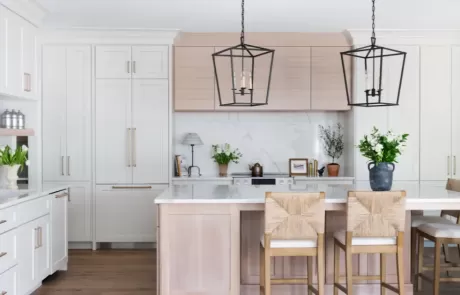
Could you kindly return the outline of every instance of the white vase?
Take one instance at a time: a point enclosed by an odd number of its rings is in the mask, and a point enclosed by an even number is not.
[[[20,165],[15,165],[11,166],[7,166],[7,175],[8,185],[8,189],[12,189],[14,190],[18,189],[17,181],[19,177],[18,176],[18,171],[20,167]]]

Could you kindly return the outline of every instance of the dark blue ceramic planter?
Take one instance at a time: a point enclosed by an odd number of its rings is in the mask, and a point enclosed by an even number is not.
[[[370,184],[372,191],[390,191],[392,187],[393,175],[394,170],[396,166],[392,163],[382,162],[376,165],[372,162],[368,164]]]

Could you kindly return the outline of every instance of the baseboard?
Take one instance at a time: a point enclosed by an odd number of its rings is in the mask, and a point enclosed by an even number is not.
[[[118,242],[113,242],[111,243],[97,243],[98,245],[97,249],[156,249],[156,243],[143,243],[145,242],[140,243],[136,243]]]
[[[84,250],[88,249],[88,250],[92,249],[92,242],[69,242],[68,245],[68,249],[75,250]]]
[[[272,295],[282,295],[303,294],[307,294],[306,285],[272,285]],[[353,284],[353,295],[361,295],[380,294],[380,284]],[[240,285],[240,295],[260,295],[259,285]],[[405,284],[404,288],[406,295],[413,295],[413,284]],[[333,285],[327,284],[324,291],[326,295],[330,295],[333,294]],[[386,293],[392,293],[390,290]],[[392,284],[395,288],[397,286]]]

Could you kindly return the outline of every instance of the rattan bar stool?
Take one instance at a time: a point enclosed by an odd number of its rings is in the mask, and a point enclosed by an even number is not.
[[[265,223],[264,234],[261,239],[260,250],[260,289],[266,295],[271,295],[271,284],[307,284],[308,294],[324,295],[325,275],[324,233],[325,229],[325,195],[323,192],[313,193],[273,193],[267,192],[265,202]],[[270,279],[270,262],[272,256],[307,256],[307,278],[300,278]],[[313,257],[317,257],[317,268],[318,288],[313,288],[313,278],[312,265]]]

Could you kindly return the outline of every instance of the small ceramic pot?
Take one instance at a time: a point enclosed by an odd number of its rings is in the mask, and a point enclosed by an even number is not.
[[[228,164],[219,164],[219,176],[222,177],[227,177],[228,173]]]
[[[389,163],[383,162],[376,164],[372,162],[368,164],[370,186],[373,191],[390,191],[392,187],[393,174],[395,167],[394,163]]]
[[[330,177],[337,177],[339,175],[340,165],[336,163],[332,163],[327,165],[328,175]]]

